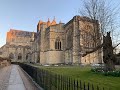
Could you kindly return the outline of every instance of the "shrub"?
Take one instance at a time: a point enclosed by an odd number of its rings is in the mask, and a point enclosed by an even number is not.
[[[120,71],[107,71],[109,72],[104,72],[105,77],[106,76],[109,76],[120,77]]]
[[[120,77],[120,71],[116,70],[117,71],[109,71],[105,72],[104,69],[100,68],[92,68],[91,71],[93,72],[100,73],[106,76],[107,76]]]

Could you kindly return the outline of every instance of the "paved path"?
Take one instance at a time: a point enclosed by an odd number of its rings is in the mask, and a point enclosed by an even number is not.
[[[13,64],[12,68],[9,80],[9,82],[7,90],[25,90],[26,89],[23,82],[18,70],[18,66],[14,65]]]
[[[0,70],[0,90],[41,90],[39,89],[38,89],[28,76],[26,74],[18,65],[10,65],[12,66],[5,67],[1,69]]]

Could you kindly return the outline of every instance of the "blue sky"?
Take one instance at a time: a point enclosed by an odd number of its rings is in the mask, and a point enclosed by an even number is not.
[[[11,28],[20,30],[31,31],[36,31],[36,27],[39,20],[47,21],[49,17],[51,21],[54,17],[55,15],[56,19],[56,20],[59,24],[59,21],[61,21],[65,23],[69,21],[72,17],[79,14],[78,11],[82,4],[82,0],[0,0],[0,46],[4,45],[6,41],[6,32],[8,32]],[[120,0],[113,0],[114,2],[119,3],[120,3]],[[114,5],[116,5],[115,3]]]

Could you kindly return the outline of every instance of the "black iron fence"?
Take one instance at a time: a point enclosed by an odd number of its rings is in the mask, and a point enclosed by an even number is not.
[[[106,88],[108,89],[106,89],[103,87],[97,86],[99,85],[94,85],[92,84],[83,82],[80,80],[73,79],[69,77],[67,77],[60,75],[54,74],[46,70],[45,70],[35,67],[32,66],[27,64],[19,63],[20,66],[32,77],[34,81],[38,84],[45,90],[109,90],[111,89]]]

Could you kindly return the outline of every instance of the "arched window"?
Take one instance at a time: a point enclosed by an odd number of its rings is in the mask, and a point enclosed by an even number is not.
[[[57,42],[55,42],[55,49],[57,49]]]
[[[61,50],[61,42],[59,37],[57,37],[55,43],[55,49],[57,50]]]
[[[58,51],[60,49],[59,46],[60,46],[59,43],[60,44],[58,40],[58,48],[57,46]]]
[[[18,60],[21,60],[22,58],[22,54],[20,52],[18,55]]]
[[[10,59],[14,59],[14,54],[12,53],[10,53],[9,56]]]
[[[59,42],[59,47],[61,51],[61,42]]]

